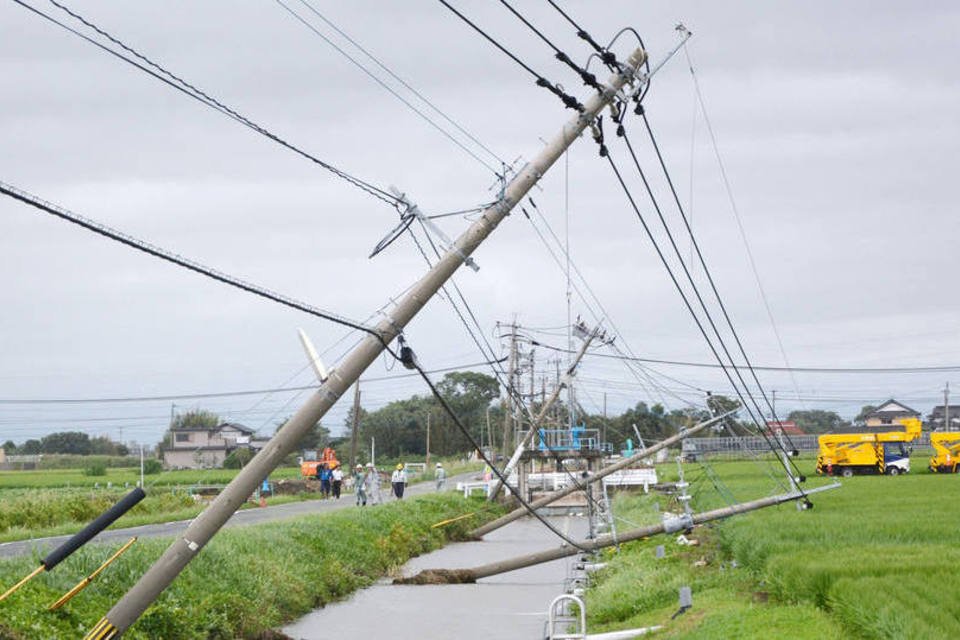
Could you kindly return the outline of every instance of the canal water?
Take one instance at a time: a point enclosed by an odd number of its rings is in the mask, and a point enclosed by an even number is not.
[[[572,557],[484,579],[475,584],[410,586],[382,582],[356,593],[348,600],[316,610],[281,630],[295,640],[322,640],[351,637],[397,640],[440,640],[456,638],[462,640],[542,640],[547,608],[552,599],[563,592],[563,584],[576,557]],[[557,546],[562,542],[535,519],[525,518],[492,533],[481,542],[456,543],[412,560],[403,567],[403,575],[412,575],[426,568],[466,568]],[[575,539],[583,539],[587,533],[587,523],[584,517],[550,517],[552,523]]]

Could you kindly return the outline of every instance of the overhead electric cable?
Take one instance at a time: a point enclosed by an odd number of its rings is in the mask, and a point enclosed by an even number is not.
[[[649,182],[640,164],[623,124],[619,124],[616,135],[624,141],[658,218],[689,285],[700,306],[703,313],[734,373],[753,404],[758,416],[762,418],[763,411],[748,387],[738,364],[731,353],[694,279],[677,243]],[[722,310],[728,326],[735,339],[745,363],[752,374],[754,381],[774,420],[779,422],[773,407],[752,367],[738,334],[735,329],[712,277],[700,253],[701,263],[712,287],[714,295]],[[679,200],[674,189],[675,198],[679,207]],[[645,114],[645,109],[640,105],[641,114]]]
[[[304,6],[337,33],[360,51],[390,76],[424,103],[462,134],[497,161],[503,166],[508,166],[508,163],[475,136],[448,115],[370,52],[336,25],[328,18],[317,10],[314,4],[305,0],[299,0]]]
[[[590,73],[573,62],[566,53],[560,49],[548,38],[505,0],[499,0],[504,7],[508,10],[555,52],[555,58],[570,68],[579,75],[584,84],[598,91],[603,90],[595,75]]]
[[[372,196],[392,206],[396,207],[397,201],[393,195],[332,165],[305,151],[254,122],[195,86],[179,77],[111,35],[83,17],[55,0],[49,0],[52,4],[156,70],[147,67],[63,23],[50,15],[21,0],[12,0],[17,4],[37,15],[75,35],[115,57],[159,80],[180,92],[225,115],[314,163]]]
[[[746,234],[725,166],[719,150],[719,146],[709,117],[707,112],[698,79],[693,67],[692,58],[685,43],[683,47],[696,94],[721,175],[722,180],[752,272],[773,331],[782,357],[787,368],[790,368],[790,363],[776,322],[751,249]],[[793,384],[799,395],[799,388],[796,381],[790,374]]]
[[[317,388],[316,384],[301,386],[284,386],[273,388],[185,394],[169,394],[145,396],[133,396],[86,398],[36,398],[18,399],[6,398],[0,399],[0,405],[96,404],[183,400],[257,395],[308,390]],[[488,361],[481,361],[429,370],[429,374],[442,373],[489,365]],[[371,383],[417,377],[418,373],[406,373],[362,378],[364,383]]]
[[[502,45],[445,0],[437,0],[489,42],[519,65],[530,74],[535,77],[537,86],[545,88],[559,98],[567,108],[570,108],[582,113],[584,109],[583,105],[574,97],[566,93],[556,85],[550,82]]]
[[[764,429],[760,428],[759,422],[734,381],[715,346],[681,286],[639,208],[623,177],[610,154],[606,154],[606,158],[629,202],[662,263],[691,316],[721,367],[730,384],[735,390],[744,408],[751,417],[752,421],[757,424],[760,433],[770,444],[771,451],[775,449]],[[788,473],[792,474],[787,463],[783,464]],[[801,495],[805,495],[801,489],[797,487]]]
[[[247,282],[136,238],[44,200],[6,183],[0,181],[0,193],[6,195],[54,216],[139,251],[266,299],[329,321],[379,337],[379,332],[372,328],[364,326],[352,320]]]
[[[362,71],[375,82],[391,94],[430,125],[463,151],[495,175],[499,175],[496,169],[433,120],[368,69],[342,48],[335,43],[312,24],[292,9],[282,0],[273,0],[295,19],[315,35],[323,40],[349,61]]]

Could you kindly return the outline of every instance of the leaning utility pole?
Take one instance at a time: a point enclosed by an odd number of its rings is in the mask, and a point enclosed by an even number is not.
[[[517,332],[516,318],[510,326],[511,328],[510,339],[510,349],[507,378],[506,401],[504,405],[504,414],[502,448],[502,454],[505,458],[509,453],[513,422],[514,396],[514,383],[516,367],[517,351],[516,346]]]
[[[683,439],[696,433],[728,416],[734,412],[730,412],[702,422],[687,429],[683,429],[676,434],[652,446],[601,469],[594,474],[581,478],[579,482],[573,483],[565,488],[551,493],[514,510],[469,532],[470,537],[479,538],[536,510],[583,489],[585,485],[601,481],[605,477],[615,472],[628,467],[643,459],[651,457],[660,450],[667,449]]]
[[[625,85],[633,83],[646,56],[644,50],[636,49],[619,71],[611,76],[602,91],[586,100],[583,110],[565,124],[563,128],[507,185],[498,201],[485,209],[444,255],[397,303],[365,338],[342,361],[319,388],[218,496],[188,527],[93,629],[85,638],[89,640],[110,640],[117,637],[132,625],[220,529],[267,475],[280,464],[312,426],[316,424],[394,339],[514,208],[565,151],[614,99]]]
[[[488,564],[466,569],[426,569],[412,577],[395,579],[393,584],[453,584],[472,583],[483,578],[528,567],[584,552],[588,552],[630,541],[643,539],[656,535],[673,533],[690,529],[697,525],[800,499],[805,499],[807,495],[840,487],[839,482],[802,492],[795,491],[728,506],[701,513],[692,513],[666,520],[660,523],[641,527],[614,535],[606,534],[596,539],[582,541],[576,546],[564,545],[514,558],[496,561]]]
[[[356,464],[356,458],[357,442],[360,425],[360,398],[361,398],[360,383],[359,378],[355,384],[353,410],[353,418],[351,428],[350,457],[350,467],[352,471]]]

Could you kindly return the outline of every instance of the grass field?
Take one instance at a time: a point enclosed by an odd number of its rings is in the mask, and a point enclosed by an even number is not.
[[[442,528],[430,528],[434,523],[475,509],[483,500],[469,503],[456,493],[435,494],[364,509],[352,509],[266,524],[226,530],[220,532],[140,620],[123,636],[132,640],[214,640],[267,638],[261,633],[366,586],[404,563],[409,557],[440,547],[446,540],[462,536],[477,521],[463,520]],[[0,605],[0,640],[72,640],[82,637],[150,566],[168,545],[170,540],[152,539],[139,541],[120,560],[64,608],[50,614],[45,608],[98,566],[116,546],[87,545],[49,574],[45,573]],[[0,582],[5,587],[37,566],[37,559],[27,557],[0,561]],[[484,509],[484,517],[494,517],[501,512]]]
[[[8,471],[0,473],[0,542],[11,541],[75,533],[122,497],[139,480],[139,476],[126,469],[108,469],[108,476],[86,477],[81,470]],[[147,497],[112,526],[118,528],[190,519],[199,514],[205,506],[189,495],[189,488],[199,485],[225,485],[236,475],[237,470],[218,470],[172,471],[146,476]],[[319,493],[303,493],[295,495],[278,495],[266,499],[269,505],[319,498]],[[454,461],[444,461],[450,475],[480,469],[479,464]],[[270,476],[271,480],[300,477],[298,468],[281,468]],[[412,482],[433,480],[433,473],[430,469],[427,474],[411,476]]]
[[[951,638],[960,636],[960,578],[953,569],[960,560],[960,477],[927,474],[925,458],[914,458],[912,474],[899,478],[864,476],[845,480],[842,488],[813,496],[813,510],[798,512],[792,503],[748,514],[696,531],[700,547],[682,547],[665,537],[624,546],[624,554],[610,556],[611,566],[601,574],[588,595],[587,608],[593,631],[666,623],[664,638],[875,638],[880,639]],[[718,462],[712,467],[738,501],[779,491],[762,466],[748,462]],[[657,521],[652,496],[619,499],[618,514],[632,522]],[[694,510],[703,510],[724,504],[711,482],[701,479],[696,465],[687,465],[687,479],[700,488]],[[694,609],[670,623],[669,618],[677,610],[677,589],[689,584],[694,590]],[[667,557],[658,561],[653,551],[656,545],[665,544]],[[664,466],[661,476],[675,476],[675,466]],[[801,468],[812,476],[812,466],[805,460]]]

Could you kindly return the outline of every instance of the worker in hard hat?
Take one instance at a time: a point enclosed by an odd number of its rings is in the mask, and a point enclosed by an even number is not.
[[[446,477],[446,472],[443,467],[442,463],[438,462],[435,469],[436,491],[440,492],[444,490]]]
[[[402,463],[398,463],[392,475],[391,479],[394,497],[399,500],[403,498],[404,491],[407,480],[406,472]]]
[[[367,502],[367,496],[365,480],[366,476],[364,472],[364,468],[361,464],[357,464],[354,470],[353,479],[355,490],[357,506],[366,506]]]
[[[371,505],[382,503],[382,498],[380,486],[380,477],[378,472],[373,463],[366,463],[366,490],[368,499]]]

